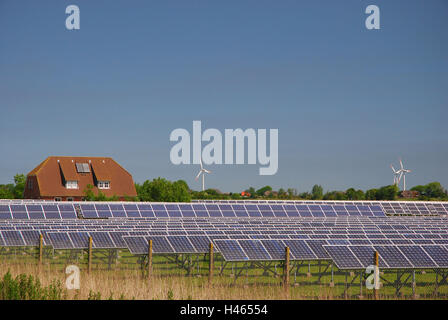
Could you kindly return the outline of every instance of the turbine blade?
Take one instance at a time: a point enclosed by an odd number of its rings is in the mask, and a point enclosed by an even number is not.
[[[201,170],[196,177],[195,180],[199,180],[198,179],[200,176],[202,172]]]
[[[204,169],[203,170],[203,171],[210,174],[211,172],[211,171]]]

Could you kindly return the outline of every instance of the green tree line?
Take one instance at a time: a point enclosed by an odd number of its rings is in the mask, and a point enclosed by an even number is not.
[[[299,193],[296,189],[290,188],[287,189],[281,188],[276,191],[270,186],[265,186],[257,189],[253,187],[246,188],[244,196],[240,192],[232,193],[223,193],[215,189],[208,189],[204,191],[192,191],[184,180],[172,181],[159,177],[152,180],[146,180],[142,184],[136,183],[135,186],[137,193],[137,198],[129,197],[124,200],[131,201],[149,201],[172,202],[188,202],[194,199],[260,199],[320,200],[392,200],[401,199],[399,188],[395,185],[391,185],[370,189],[365,191],[357,189],[351,188],[344,191],[330,191],[324,192],[324,188],[321,185],[315,184],[310,191]],[[418,200],[435,200],[448,201],[447,190],[438,182],[432,182],[425,185],[418,185],[409,190],[418,192]],[[6,184],[0,185],[0,199],[22,199],[27,177],[21,173],[14,176],[14,184]],[[92,185],[88,185],[84,192],[86,201],[119,201],[118,196],[107,197],[99,190],[95,193]]]

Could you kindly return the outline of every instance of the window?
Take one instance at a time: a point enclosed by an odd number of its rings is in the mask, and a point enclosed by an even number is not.
[[[76,168],[78,173],[90,173],[90,168],[88,163],[76,163]]]
[[[78,181],[72,180],[74,181],[67,181],[66,184],[66,188],[69,189],[78,189]]]
[[[63,200],[59,197],[55,197],[54,201],[61,201]]]
[[[97,185],[99,189],[110,189],[110,182],[108,181],[98,181],[98,184]]]
[[[28,189],[33,189],[33,180],[32,179],[28,179],[28,184],[27,185]]]
[[[69,197],[68,196],[67,201],[74,201],[74,198],[73,197]]]

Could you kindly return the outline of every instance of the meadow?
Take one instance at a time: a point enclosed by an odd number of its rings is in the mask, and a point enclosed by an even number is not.
[[[88,272],[88,260],[86,251],[60,250],[45,248],[42,264],[37,263],[38,250],[34,248],[0,248],[0,279],[4,279],[5,275],[9,273],[13,279],[20,275],[33,276],[43,288],[56,287],[60,294],[52,297],[58,299],[99,299],[178,300],[219,300],[228,299],[232,300],[287,299],[373,299],[373,291],[365,288],[364,273],[360,278],[358,272],[341,271],[325,262],[292,262],[289,285],[286,290],[283,283],[283,262],[266,264],[258,263],[226,263],[219,254],[215,255],[213,280],[209,286],[209,264],[207,255],[193,256],[154,255],[151,276],[148,277],[146,257],[132,255],[126,250],[94,250],[91,273]],[[383,285],[379,292],[379,299],[446,299],[448,295],[448,286],[442,274],[437,275],[433,270],[415,270],[416,284],[413,291],[412,282],[412,272],[402,270],[402,272],[392,271],[384,271],[381,276]],[[67,290],[65,284],[67,276],[64,269],[69,265],[77,265],[80,269],[80,290]],[[406,281],[397,294],[396,288]]]

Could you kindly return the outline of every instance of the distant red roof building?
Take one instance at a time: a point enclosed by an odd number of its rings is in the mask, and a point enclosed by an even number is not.
[[[405,190],[407,191],[402,191],[400,195],[401,197],[406,198],[418,198],[420,195],[421,194],[417,191],[409,190]]]
[[[242,191],[244,192],[241,192],[241,196],[244,197],[249,197],[252,195],[248,192],[246,191]]]
[[[89,184],[93,186],[92,191],[97,195],[99,190],[108,197],[117,196],[121,200],[125,200],[126,197],[136,197],[137,195],[132,176],[127,171],[111,158],[107,157],[62,157],[50,156],[28,174],[24,194],[24,198],[29,199],[42,199],[62,201],[79,201],[84,200],[86,188]]]

